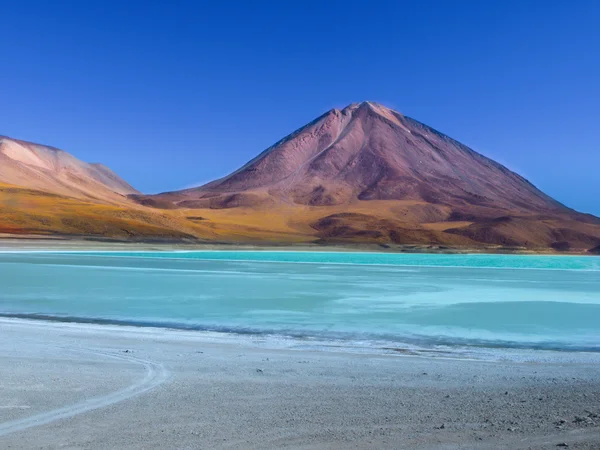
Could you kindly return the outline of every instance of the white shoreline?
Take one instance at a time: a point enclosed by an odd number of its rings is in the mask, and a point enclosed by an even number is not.
[[[107,324],[54,319],[34,318],[0,317],[0,324],[14,324],[55,331],[72,330],[70,331],[116,334],[121,334],[131,337],[159,337],[182,341],[223,345],[230,345],[258,350],[279,350],[297,352],[310,352],[345,355],[360,355],[378,357],[399,357],[496,363],[508,362],[520,363],[596,364],[600,365],[600,351],[581,350],[507,347],[494,347],[459,345],[434,345],[427,347],[401,342],[368,339],[369,345],[358,345],[368,340],[362,339],[350,340],[312,336],[302,338],[274,333],[244,333],[178,328],[157,325]]]
[[[534,267],[473,266],[434,265],[420,264],[405,264],[346,262],[314,261],[293,261],[215,258],[201,258],[202,261],[221,262],[243,262],[280,264],[298,264],[381,267],[418,268],[430,268],[504,270],[533,270],[556,271],[600,272],[600,268],[558,268]],[[181,260],[189,260],[189,258],[141,256],[137,253],[180,253],[186,254],[191,253],[224,253],[228,252],[249,253],[263,252],[268,253],[311,253],[310,250],[303,251],[287,250],[274,251],[270,250],[191,250],[187,251],[167,250],[156,251],[152,250],[137,250],[133,251],[115,250],[34,250],[4,251],[0,250],[0,254],[87,254],[91,253],[100,254],[105,257],[140,259]],[[582,257],[589,258],[584,255],[540,255],[522,254],[514,255],[474,253],[476,254],[461,253],[463,254],[449,254],[444,256],[502,257],[540,256],[551,257],[558,256],[576,258]],[[367,253],[378,255],[400,255],[410,257],[417,255],[430,255],[441,256],[437,254],[382,253],[368,252],[338,252],[322,251],[315,254],[354,254],[359,255]],[[136,253],[134,256],[128,253]]]
[[[30,320],[0,319],[3,338],[0,342],[0,399],[7,408],[0,408],[0,430],[7,429],[1,439],[3,448],[117,448],[140,449],[188,448],[274,449],[287,448],[320,449],[345,448],[486,449],[552,448],[563,442],[574,448],[590,450],[600,447],[600,427],[595,418],[600,412],[600,365],[593,363],[474,361],[393,355],[356,354],[284,348],[264,348],[235,337],[192,332],[105,325],[50,323]],[[143,361],[170,374],[147,384],[149,370],[132,359]]]

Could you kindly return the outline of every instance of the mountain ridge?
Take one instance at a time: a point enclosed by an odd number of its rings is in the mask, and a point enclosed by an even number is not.
[[[137,198],[150,205],[154,202],[164,207],[210,211],[223,211],[221,215],[245,217],[267,211],[288,211],[288,222],[300,229],[310,228],[321,242],[378,242],[463,245],[495,245],[516,247],[591,248],[600,237],[600,219],[574,211],[544,193],[524,177],[439,131],[376,102],[352,103],[343,109],[332,109],[286,136],[228,175],[198,187]]]

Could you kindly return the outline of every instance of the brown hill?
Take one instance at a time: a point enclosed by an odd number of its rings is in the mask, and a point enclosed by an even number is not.
[[[291,229],[312,234],[321,241],[379,242],[475,246],[484,245],[555,249],[560,251],[589,249],[600,243],[600,219],[571,210],[542,192],[518,174],[420,122],[373,102],[365,102],[330,111],[275,144],[232,174],[197,188],[151,196],[137,196],[138,201],[150,206],[201,209],[216,220],[238,216],[242,222],[268,211],[279,211]]]
[[[0,136],[0,235],[32,235],[115,238],[132,240],[174,240],[195,239],[195,231],[187,228],[185,223],[154,210],[146,211],[126,196],[138,192],[108,168],[100,164],[88,164],[59,149]]]
[[[138,193],[137,191],[108,168],[100,164],[91,164],[83,162],[66,152],[56,148],[13,139],[0,135],[0,182],[42,191],[76,198],[109,203],[120,203],[127,202],[126,195]]]

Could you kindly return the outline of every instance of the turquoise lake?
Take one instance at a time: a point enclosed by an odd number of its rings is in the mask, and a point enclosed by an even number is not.
[[[486,348],[513,348],[600,351],[600,257],[552,256],[479,255],[242,251],[200,251],[190,252],[0,252],[0,314],[9,317],[26,317],[87,322],[114,323],[290,337],[303,340],[345,341],[364,346],[411,348],[469,347]]]

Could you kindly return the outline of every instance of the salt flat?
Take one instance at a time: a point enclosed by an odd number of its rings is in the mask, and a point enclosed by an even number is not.
[[[5,448],[319,448],[473,448],[547,449],[566,442],[570,448],[597,449],[600,445],[600,367],[594,354],[555,354],[539,350],[537,354],[549,354],[548,362],[500,362],[271,348],[255,338],[161,329],[55,323],[2,319],[0,350],[0,447]],[[39,425],[29,418],[41,417]]]

